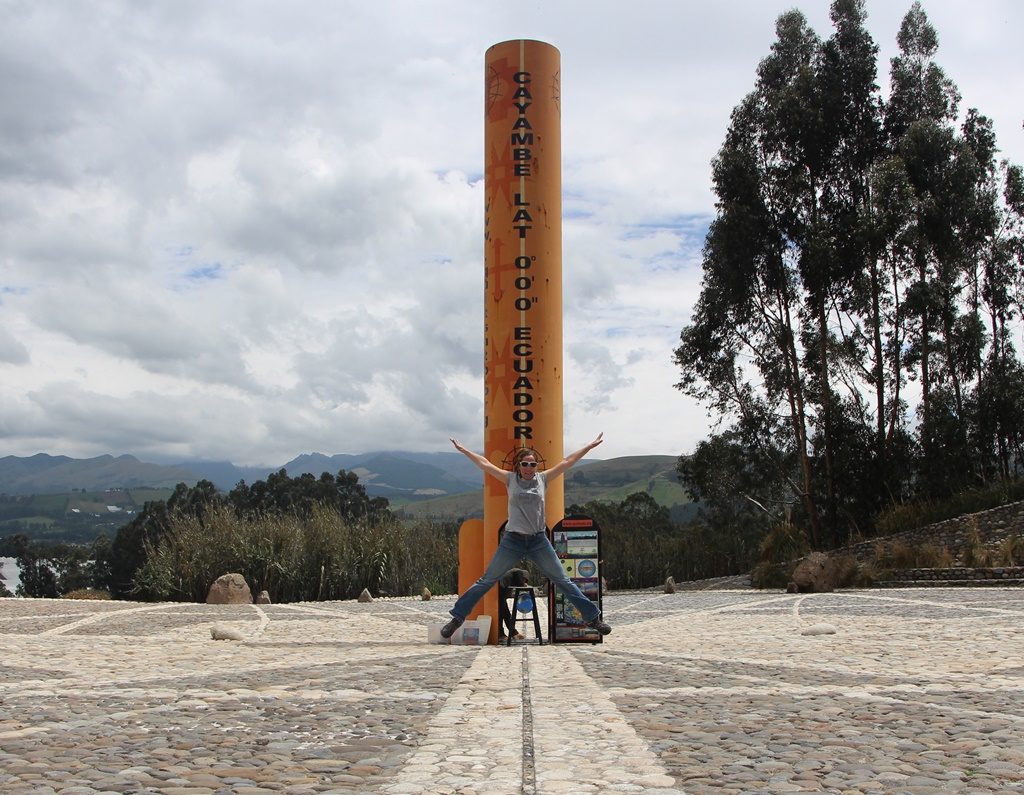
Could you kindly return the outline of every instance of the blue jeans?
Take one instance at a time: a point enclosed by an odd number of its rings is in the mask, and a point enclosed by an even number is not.
[[[544,533],[528,536],[507,532],[502,537],[498,547],[485,572],[456,602],[450,612],[454,617],[465,619],[479,600],[491,589],[502,575],[525,558],[534,561],[545,575],[571,602],[579,611],[587,623],[601,615],[598,606],[582,593],[566,573],[550,542]]]

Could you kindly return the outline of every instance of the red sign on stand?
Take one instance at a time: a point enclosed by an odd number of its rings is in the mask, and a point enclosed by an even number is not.
[[[592,518],[581,515],[571,515],[560,520],[550,532],[554,549],[569,577],[590,600],[602,608],[600,537],[599,525]],[[549,589],[549,638],[552,643],[583,642],[590,643],[602,643],[602,637],[598,631],[587,626],[584,618],[568,598],[552,585]]]

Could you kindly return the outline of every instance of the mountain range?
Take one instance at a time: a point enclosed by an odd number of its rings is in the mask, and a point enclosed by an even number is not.
[[[390,451],[350,455],[303,454],[279,467],[239,467],[229,462],[188,461],[165,465],[145,462],[129,455],[77,459],[43,454],[26,457],[9,456],[0,458],[0,495],[18,509],[7,519],[25,522],[30,502],[40,517],[73,513],[95,516],[118,511],[107,523],[133,514],[148,500],[165,499],[179,482],[190,486],[204,479],[226,492],[243,480],[251,484],[283,469],[292,477],[307,473],[319,478],[322,473],[354,472],[370,496],[386,496],[392,508],[407,518],[448,519],[483,515],[482,473],[458,452],[426,453]],[[678,522],[693,514],[695,508],[677,477],[675,456],[651,455],[583,460],[565,476],[565,506],[593,501],[620,502],[633,493],[643,492],[668,509]],[[95,528],[87,527],[78,534],[95,535]]]
[[[329,456],[318,453],[304,454],[278,467],[239,467],[229,462],[188,461],[167,465],[144,462],[131,455],[106,455],[85,459],[39,454],[27,457],[9,456],[0,458],[0,494],[15,495],[45,494],[139,488],[172,488],[179,483],[193,485],[200,480],[208,480],[222,490],[229,490],[243,480],[250,484],[282,469],[292,477],[308,473],[318,477],[325,472],[336,474],[342,469],[357,474],[360,482],[371,496],[416,500],[480,489],[482,479],[480,471],[460,453],[373,452],[360,455],[341,454]]]

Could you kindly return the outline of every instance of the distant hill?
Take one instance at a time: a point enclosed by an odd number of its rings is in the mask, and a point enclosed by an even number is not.
[[[282,469],[293,477],[306,473],[319,477],[324,471],[334,474],[343,469],[357,474],[370,495],[412,500],[470,491],[480,488],[483,475],[460,453],[436,453],[374,452],[365,454],[328,456],[318,453],[304,454],[278,467],[239,467],[229,462],[190,461],[167,465],[145,463],[130,455],[78,459],[42,454],[26,457],[8,456],[0,459],[0,493],[13,496],[54,494],[124,488],[172,488],[179,483],[193,484],[206,478],[221,490],[228,491],[243,480],[250,484]]]
[[[657,498],[656,493],[660,493],[665,497],[659,503],[667,505],[690,502],[676,475],[677,456],[633,456],[593,462],[585,466],[577,466],[565,475],[566,504],[576,503],[580,504],[593,500],[620,501],[630,494],[645,490]]]
[[[341,469],[356,473],[368,492],[377,496],[401,496],[417,498],[462,492],[478,488],[482,481],[482,473],[460,453],[436,453],[430,454],[396,451],[392,452],[376,452],[359,455],[342,454],[329,457],[321,454],[309,454],[297,457],[283,466],[291,476],[309,472],[318,475],[323,472],[337,473]]]
[[[266,467],[240,467],[230,462],[224,461],[180,461],[174,466],[187,470],[193,474],[193,479],[182,481],[192,485],[199,480],[207,480],[211,482],[220,490],[228,491],[236,486],[242,480],[249,484],[261,480],[265,480],[269,474],[277,469]]]
[[[142,462],[130,455],[76,459],[42,454],[23,458],[10,456],[0,459],[0,538],[23,533],[36,540],[88,543],[102,531],[112,538],[118,528],[133,517],[149,500],[166,500],[177,483],[192,485],[205,478],[226,492],[243,479],[250,484],[284,468],[292,477],[308,472],[318,477],[324,472],[335,474],[342,469],[356,473],[371,496],[385,496],[394,510],[408,517],[454,520],[483,515],[482,473],[460,453],[405,453],[396,451],[349,455],[304,454],[277,468],[238,467],[226,462],[190,462],[169,466]],[[655,455],[581,461],[566,477],[565,506],[593,501],[620,502],[633,493],[644,492],[672,511],[674,520],[683,520],[694,511],[675,474],[676,457]]]
[[[394,451],[350,455],[303,454],[277,468],[238,467],[228,462],[189,461],[169,466],[142,462],[130,455],[76,459],[42,454],[23,458],[8,456],[0,459],[0,493],[12,496],[55,495],[123,489],[171,489],[180,482],[192,485],[205,478],[226,492],[243,480],[250,484],[284,468],[291,477],[307,473],[318,477],[325,472],[335,474],[340,470],[354,472],[370,495],[387,497],[393,507],[412,517],[459,518],[482,515],[482,473],[459,452],[417,453]],[[684,490],[677,480],[674,455],[629,456],[606,460],[584,460],[565,476],[566,505],[581,504],[594,500],[620,502],[632,493],[647,492],[660,504],[673,509],[676,516],[690,503]]]
[[[620,502],[631,494],[645,492],[651,495],[657,502],[673,511],[674,518],[692,513],[690,498],[676,477],[677,457],[653,455],[624,457],[599,461],[583,461],[568,473],[565,480],[565,506],[593,501]],[[483,491],[479,488],[472,492],[403,504],[392,501],[393,508],[412,518],[462,519],[483,516]]]
[[[130,455],[115,457],[107,455],[86,459],[73,459],[68,457],[38,454],[27,458],[11,456],[0,458],[0,493],[12,495],[53,494],[75,491],[101,491],[113,488],[171,488],[179,482],[196,481],[195,474],[184,468],[145,463]]]

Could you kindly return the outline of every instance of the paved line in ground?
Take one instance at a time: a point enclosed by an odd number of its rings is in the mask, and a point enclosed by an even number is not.
[[[531,703],[532,695],[530,683],[529,656],[524,646],[522,653],[522,742],[523,749],[522,776],[522,789],[523,795],[536,795],[536,775],[532,704]]]
[[[450,653],[475,654],[475,660],[458,682],[453,684],[447,700],[430,722],[427,733],[393,780],[380,789],[388,795],[519,795],[523,792],[522,771],[522,692],[514,683],[522,678],[522,663],[520,657],[505,647],[488,646],[476,649],[449,649]]]
[[[63,634],[79,628],[82,626],[97,623],[109,619],[120,618],[128,614],[171,609],[179,606],[175,603],[154,605],[92,614],[73,622],[36,633],[41,636],[46,636]]]
[[[538,792],[571,792],[575,795],[590,793],[636,792],[645,789],[656,789],[662,795],[682,793],[659,759],[615,705],[607,691],[599,687],[587,674],[568,645],[552,646],[527,647],[533,673],[531,684],[537,787]]]
[[[880,687],[827,685],[819,686],[795,685],[776,685],[766,682],[761,686],[756,685],[706,686],[701,687],[683,686],[664,688],[632,687],[613,687],[610,692],[648,695],[652,697],[669,694],[698,696],[706,699],[717,695],[738,696],[755,696],[774,693],[783,698],[798,696],[831,696],[858,702],[886,704],[899,707],[910,707],[918,711],[933,711],[942,714],[953,713],[966,718],[1003,720],[1011,723],[1024,725],[1024,716],[1002,712],[964,707],[946,702],[938,703],[919,700],[920,692],[907,692],[905,697],[884,694],[900,691],[900,686]],[[971,690],[957,689],[958,694],[984,695],[992,693],[992,687],[977,687]],[[1024,688],[1007,687],[1002,689],[1017,690],[1024,694]]]
[[[844,591],[841,595],[867,600],[891,601],[908,606],[926,606],[937,607],[949,610],[979,611],[985,613],[1001,614],[1018,617],[1022,615],[1022,611],[1018,609],[994,607],[954,602],[946,602],[906,597],[886,596],[864,593],[859,593]],[[934,591],[934,588],[928,588],[929,591]]]

